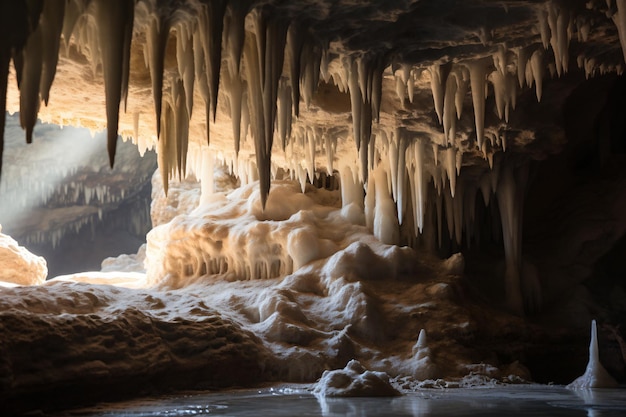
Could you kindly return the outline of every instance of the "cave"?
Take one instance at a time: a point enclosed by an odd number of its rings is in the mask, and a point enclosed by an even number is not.
[[[281,393],[302,390],[319,401],[319,416],[364,409],[364,403],[332,403],[338,397],[400,397],[397,415],[431,415],[410,400],[438,389],[463,402],[466,390],[491,387],[490,401],[502,401],[501,392],[526,392],[530,401],[549,388],[575,409],[620,416],[626,409],[619,387],[626,383],[626,118],[626,0],[400,0],[396,1],[236,0],[17,0],[0,4],[0,250],[0,411],[10,413],[61,412],[98,403],[181,392],[281,385]]]

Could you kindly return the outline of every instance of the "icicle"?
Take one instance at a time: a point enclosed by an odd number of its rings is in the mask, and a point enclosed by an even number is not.
[[[470,79],[473,103],[478,147],[482,149],[484,138],[485,96],[485,81],[488,59],[484,58],[467,63],[470,73]]]
[[[134,0],[122,0],[111,3],[105,0],[94,0],[95,9],[94,13],[99,33],[100,49],[102,56],[103,71],[105,87],[107,124],[107,147],[109,155],[110,166],[113,167],[118,137],[119,105],[128,87],[128,77],[130,61],[130,46],[134,17]]]

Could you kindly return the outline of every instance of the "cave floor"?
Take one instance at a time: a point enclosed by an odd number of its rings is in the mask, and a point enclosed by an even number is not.
[[[197,392],[142,399],[118,403],[104,403],[94,407],[60,413],[54,416],[205,416],[257,416],[262,415],[285,416],[343,416],[347,415],[370,416],[418,416],[423,417],[446,416],[579,416],[593,416],[600,417],[623,416],[626,411],[626,400],[621,389],[570,390],[558,385],[500,385],[488,387],[453,389],[425,389],[407,393],[398,397],[327,398],[315,396],[310,385],[295,385],[291,384],[257,389],[233,390],[214,392]]]

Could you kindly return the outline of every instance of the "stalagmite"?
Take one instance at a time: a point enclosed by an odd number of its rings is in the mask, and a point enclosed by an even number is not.
[[[574,389],[614,388],[618,386],[618,382],[608,373],[600,361],[597,332],[597,327],[596,320],[592,320],[591,325],[591,333],[589,349],[589,360],[584,374],[568,385],[567,388]]]
[[[110,164],[113,168],[118,136],[119,109],[120,103],[128,88],[128,81],[130,65],[130,45],[132,34],[134,18],[134,2],[127,0],[111,3],[105,0],[94,0],[94,13],[98,28],[102,58],[105,88],[107,123],[107,147],[109,154]]]
[[[368,199],[374,207],[369,209],[373,212],[372,227],[373,234],[382,242],[388,244],[399,244],[399,227],[395,205],[389,194],[387,186],[387,176],[384,169],[380,167],[371,173],[373,174],[368,186],[368,194],[372,191],[376,194],[372,200]],[[373,184],[373,191],[369,188]]]

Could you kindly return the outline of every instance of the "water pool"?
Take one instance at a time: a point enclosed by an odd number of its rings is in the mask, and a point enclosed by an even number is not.
[[[291,385],[268,388],[213,392],[189,393],[115,403],[100,404],[94,407],[60,413],[55,416],[107,417],[190,416],[236,416],[240,417],[275,416],[296,416],[300,417],[317,416],[357,416],[361,417],[376,416],[408,416],[419,417],[468,416],[580,416],[609,417],[626,416],[626,389],[604,389],[573,391],[560,386],[524,385],[454,389],[428,389],[391,398],[319,398],[311,393],[310,386],[300,385]]]

